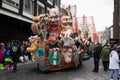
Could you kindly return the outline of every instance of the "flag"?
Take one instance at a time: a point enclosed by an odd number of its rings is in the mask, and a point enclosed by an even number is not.
[[[93,42],[98,42],[98,37],[97,36],[96,29],[94,21],[93,16],[91,16],[92,21],[92,25],[93,35]]]
[[[77,9],[76,5],[72,5],[74,6],[70,6],[70,11],[72,16],[75,17],[76,17],[76,13]]]
[[[78,33],[79,35],[78,26],[78,22],[77,17],[73,17],[73,26],[74,32]]]
[[[73,26],[74,32],[78,33],[79,35],[78,26],[78,21],[76,15],[77,8],[76,5],[72,5],[74,6],[70,6],[70,9],[71,15],[73,19]]]
[[[98,37],[96,31],[96,29],[94,21],[93,16],[87,16],[83,15],[82,17],[77,17],[78,21],[78,27],[80,31],[81,29],[82,37],[85,30],[86,32],[87,30],[89,37],[92,37],[90,38],[94,41],[92,42],[98,42]]]

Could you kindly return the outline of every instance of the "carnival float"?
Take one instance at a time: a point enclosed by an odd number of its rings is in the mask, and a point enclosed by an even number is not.
[[[31,43],[31,46],[27,48],[28,51],[32,53],[33,58],[31,59],[35,62],[37,69],[44,72],[49,71],[51,71],[60,70],[68,68],[75,68],[79,67],[82,63],[82,58],[84,51],[84,49],[85,45],[81,39],[78,35],[78,33],[76,37],[73,27],[72,20],[70,16],[71,15],[65,14],[61,12],[57,9],[56,8],[52,8],[51,10],[50,8],[49,14],[40,14],[39,16],[35,16],[34,19],[34,23],[32,23],[31,28],[33,32],[34,35],[28,38]]]

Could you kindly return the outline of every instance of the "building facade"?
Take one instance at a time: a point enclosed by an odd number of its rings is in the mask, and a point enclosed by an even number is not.
[[[116,39],[120,39],[120,0],[114,0],[114,7],[113,20],[113,38]]]
[[[6,41],[11,39],[26,40],[30,35],[34,35],[33,34],[31,30],[31,25],[33,22],[33,17],[38,15],[42,13],[48,13],[49,9],[54,7],[59,8],[60,8],[61,0],[0,0],[0,19],[1,17],[0,26],[0,41]]]

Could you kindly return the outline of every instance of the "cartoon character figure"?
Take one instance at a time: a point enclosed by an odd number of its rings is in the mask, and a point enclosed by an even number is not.
[[[61,24],[63,28],[62,33],[64,35],[62,39],[63,41],[63,46],[61,50],[62,50],[62,54],[64,58],[66,63],[69,63],[73,61],[73,59],[74,53],[76,54],[78,54],[74,52],[76,52],[77,52],[76,49],[77,49],[75,45],[74,39],[72,37],[73,33],[74,35],[73,28],[72,21],[70,17],[71,16],[65,15],[64,14],[61,18]]]
[[[47,22],[47,33],[48,31],[47,40],[46,42],[49,46],[50,50],[59,50],[58,37],[60,34],[62,30],[62,27],[61,26],[59,16],[60,18],[59,11],[59,10],[55,8],[52,8],[52,10],[51,8],[48,16],[49,18]]]
[[[64,37],[72,37],[70,36],[74,33],[73,30],[72,21],[70,17],[71,16],[63,15],[61,19],[61,24],[63,28],[62,32],[64,33]]]
[[[72,36],[74,29],[73,31],[72,21],[70,17],[71,16],[65,15],[61,15],[59,11],[59,9],[53,8],[51,10],[50,8],[49,14],[40,14],[39,16],[35,16],[34,18],[34,22],[31,27],[32,30],[35,35],[39,35],[37,36],[32,36],[28,39],[31,41],[31,46],[28,48],[27,49],[28,51],[33,53],[34,57],[35,57],[36,63],[37,68],[43,71],[52,70],[59,70],[63,68],[66,68],[75,66],[75,62],[77,65],[79,62],[79,55],[76,48],[74,38],[73,40]],[[37,41],[37,45],[36,43]]]
[[[36,59],[36,53],[35,53],[37,49],[39,46],[39,42],[40,36],[39,38],[36,34],[36,36],[31,36],[28,38],[31,43],[31,46],[27,48],[27,51],[32,53],[32,61],[35,61]]]
[[[47,34],[47,25],[46,25],[48,18],[48,14],[40,14],[39,16],[35,16],[34,18],[34,22],[31,27],[32,30],[35,35],[38,35],[39,38],[35,39],[38,41],[39,41],[37,49],[33,49],[36,51],[34,52],[35,54],[36,55],[40,55],[39,56],[39,58],[41,54],[41,57],[44,57],[42,56],[49,54],[49,48],[46,44],[45,42],[47,42],[46,38]],[[37,56],[36,56],[36,60],[37,59],[40,59],[38,58],[37,57]],[[38,39],[39,40],[37,40],[37,39]],[[47,54],[45,54],[45,53],[46,53]],[[43,60],[44,60],[44,59],[43,58]]]

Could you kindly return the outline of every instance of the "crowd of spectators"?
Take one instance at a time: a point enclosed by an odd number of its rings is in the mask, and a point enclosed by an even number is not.
[[[30,52],[27,51],[27,47],[31,46],[29,45],[31,44],[27,41],[11,40],[13,41],[6,42],[2,43],[4,42],[0,42],[0,69],[10,69],[14,68],[14,61],[15,63],[16,61],[15,66],[17,62],[18,63],[22,63],[20,62],[24,63],[22,62],[27,62],[31,61],[31,56],[32,56]],[[21,55],[23,58],[23,59],[21,62],[20,57]],[[17,46],[19,48],[17,51]],[[14,52],[15,51],[17,52]]]

